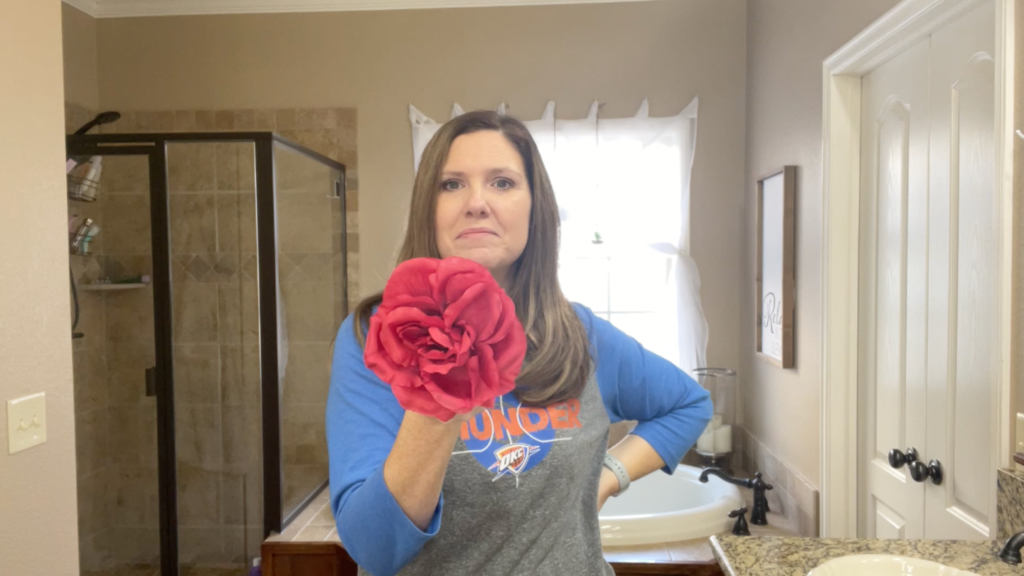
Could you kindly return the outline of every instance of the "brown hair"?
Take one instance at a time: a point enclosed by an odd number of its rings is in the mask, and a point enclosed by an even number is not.
[[[499,131],[517,149],[523,161],[532,196],[528,238],[523,253],[512,266],[507,290],[527,337],[526,359],[517,380],[515,395],[525,404],[542,405],[578,397],[586,384],[591,367],[589,341],[583,325],[562,292],[558,280],[559,215],[553,189],[536,145],[527,128],[519,120],[490,111],[475,111],[455,117],[443,125],[425,148],[414,184],[407,230],[398,258],[398,263],[418,257],[440,258],[436,240],[435,220],[436,202],[441,176],[451,144],[460,135],[486,130]],[[356,307],[354,329],[361,346],[365,343],[364,329],[374,309],[382,300],[382,292],[362,300]]]

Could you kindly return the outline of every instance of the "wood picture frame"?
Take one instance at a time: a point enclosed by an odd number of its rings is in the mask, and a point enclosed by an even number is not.
[[[756,283],[755,350],[758,357],[775,366],[786,369],[794,366],[795,230],[795,200],[796,166],[785,166],[757,180],[756,188]]]

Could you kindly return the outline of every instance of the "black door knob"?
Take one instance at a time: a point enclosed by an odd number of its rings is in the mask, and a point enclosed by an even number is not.
[[[905,454],[898,449],[891,449],[888,455],[888,460],[891,467],[898,469],[905,465],[917,461],[919,456],[916,448],[911,447],[907,449],[906,454]]]
[[[940,462],[933,459],[926,466],[922,461],[917,461],[910,463],[910,474],[914,481],[919,482],[923,482],[930,477],[934,485],[941,485],[943,478],[943,470]]]

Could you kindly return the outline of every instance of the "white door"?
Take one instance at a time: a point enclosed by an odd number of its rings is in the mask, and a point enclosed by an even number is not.
[[[927,38],[862,78],[862,205],[861,253],[864,257],[860,290],[861,304],[859,389],[863,416],[860,467],[865,478],[861,524],[868,538],[924,538],[924,486],[910,478],[908,465],[893,469],[887,458],[892,449],[906,453],[910,447],[922,451],[926,443],[926,309],[927,277],[928,143],[929,137],[928,76],[929,42]]]
[[[994,2],[982,3],[865,76],[862,81],[861,246],[859,373],[859,443],[860,535],[879,538],[986,539],[994,504],[995,482],[995,393],[998,381],[999,220],[994,182],[995,162],[993,37],[995,28]],[[888,453],[895,448],[904,454],[916,448],[919,463],[892,467]],[[933,472],[941,467],[942,481],[936,485]],[[920,481],[912,479],[911,468],[915,468]]]
[[[999,260],[1000,224],[996,189],[994,57],[995,17],[994,2],[987,1],[937,32],[931,38],[930,228],[927,447],[922,456],[940,461],[946,471],[942,485],[926,484],[925,537],[937,539],[987,539],[991,517],[995,509],[997,423],[995,418],[999,375]]]

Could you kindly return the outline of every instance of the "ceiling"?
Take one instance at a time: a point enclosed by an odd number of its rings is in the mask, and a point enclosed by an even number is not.
[[[382,10],[482,7],[493,6],[517,6],[622,2],[647,0],[62,0],[96,18],[183,15],[262,13]]]

